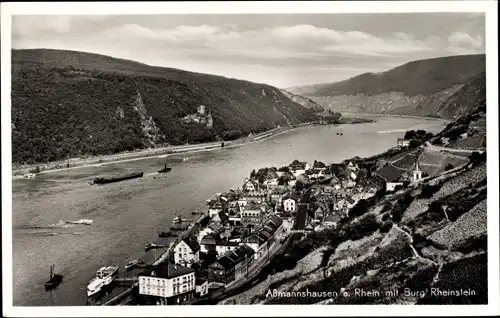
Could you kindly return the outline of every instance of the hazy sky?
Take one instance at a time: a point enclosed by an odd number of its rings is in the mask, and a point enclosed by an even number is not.
[[[59,16],[12,16],[12,48],[51,48],[77,50],[97,53],[134,60],[150,64],[219,75],[269,84],[280,87],[339,81],[366,72],[381,72],[415,59],[464,54],[485,53],[485,22],[483,13],[411,13],[407,14],[317,14],[173,15]]]

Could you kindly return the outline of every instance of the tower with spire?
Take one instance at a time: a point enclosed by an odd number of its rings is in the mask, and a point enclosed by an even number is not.
[[[418,160],[418,158],[417,158],[413,172],[413,181],[417,181],[421,179],[422,179],[422,172],[419,167]]]

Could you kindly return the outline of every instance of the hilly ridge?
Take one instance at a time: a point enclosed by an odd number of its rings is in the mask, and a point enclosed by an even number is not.
[[[12,50],[12,131],[13,163],[32,163],[45,162],[86,155],[107,154],[159,146],[232,139],[282,126],[316,120],[312,111],[292,101],[272,86],[222,77],[148,65],[102,55],[71,51],[36,49],[36,50]],[[197,108],[205,105],[206,113],[201,117],[197,115]]]
[[[299,94],[311,99],[323,106],[330,108],[334,111],[399,114],[441,117],[449,119],[456,118],[470,110],[469,106],[477,103],[473,99],[481,99],[485,90],[485,54],[446,57],[414,61],[402,65],[382,73],[367,73],[336,83],[312,85],[289,88],[292,93]],[[462,99],[457,99],[454,95],[461,89],[471,92],[467,93],[461,92]],[[467,106],[461,107],[457,102]]]

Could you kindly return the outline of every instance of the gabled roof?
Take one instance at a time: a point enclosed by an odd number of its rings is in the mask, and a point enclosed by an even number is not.
[[[313,169],[316,168],[326,168],[326,166],[323,162],[319,161],[315,161],[313,165]]]
[[[269,170],[266,176],[266,180],[275,179],[279,178],[279,177],[276,171],[270,170]]]
[[[324,222],[338,222],[341,218],[342,217],[338,214],[331,214],[327,216],[324,220]]]
[[[246,244],[242,244],[237,248],[227,252],[222,256],[229,258],[234,264],[238,264],[246,258],[250,257],[251,256],[255,253],[254,250],[247,245]]]
[[[257,243],[259,246],[265,242],[265,241],[262,237],[258,236],[255,232],[248,236],[249,237],[245,238],[245,242],[250,243]]]
[[[254,187],[258,187],[258,183],[256,181],[252,179],[249,179],[245,181],[243,185],[243,187],[246,187],[248,183],[251,183]]]
[[[182,241],[186,243],[193,252],[194,253],[198,252],[200,249],[200,245],[197,240],[193,237],[192,236],[188,236],[182,239]]]
[[[162,278],[168,278],[168,279],[196,272],[195,270],[187,267],[166,262],[162,262],[157,265],[147,269],[137,276],[152,276]]]
[[[346,197],[346,201],[350,203],[351,204],[355,203],[355,201],[352,197],[348,196]]]

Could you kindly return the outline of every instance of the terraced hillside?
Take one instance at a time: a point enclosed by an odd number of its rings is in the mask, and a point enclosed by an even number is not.
[[[236,138],[282,126],[316,120],[316,115],[312,111],[292,101],[277,89],[267,85],[174,69],[150,66],[135,62],[94,54],[70,51],[37,49],[37,50],[12,50],[12,127],[13,163],[38,163],[88,155],[106,154],[170,144],[175,145]],[[200,106],[206,106],[200,115]]]
[[[365,214],[353,219],[345,219],[336,228],[324,229],[303,240],[311,243],[323,242],[292,268],[275,274],[250,290],[229,299],[225,303],[242,304],[487,304],[487,287],[486,204],[486,163],[482,163],[431,179],[415,188],[403,190],[393,195],[387,195]],[[429,198],[422,198],[423,189],[429,185],[436,186]],[[298,297],[306,292],[324,296],[312,297]],[[440,295],[438,291],[453,291],[456,295]],[[273,294],[286,296],[265,296],[269,289]],[[336,293],[328,296],[325,292]]]

